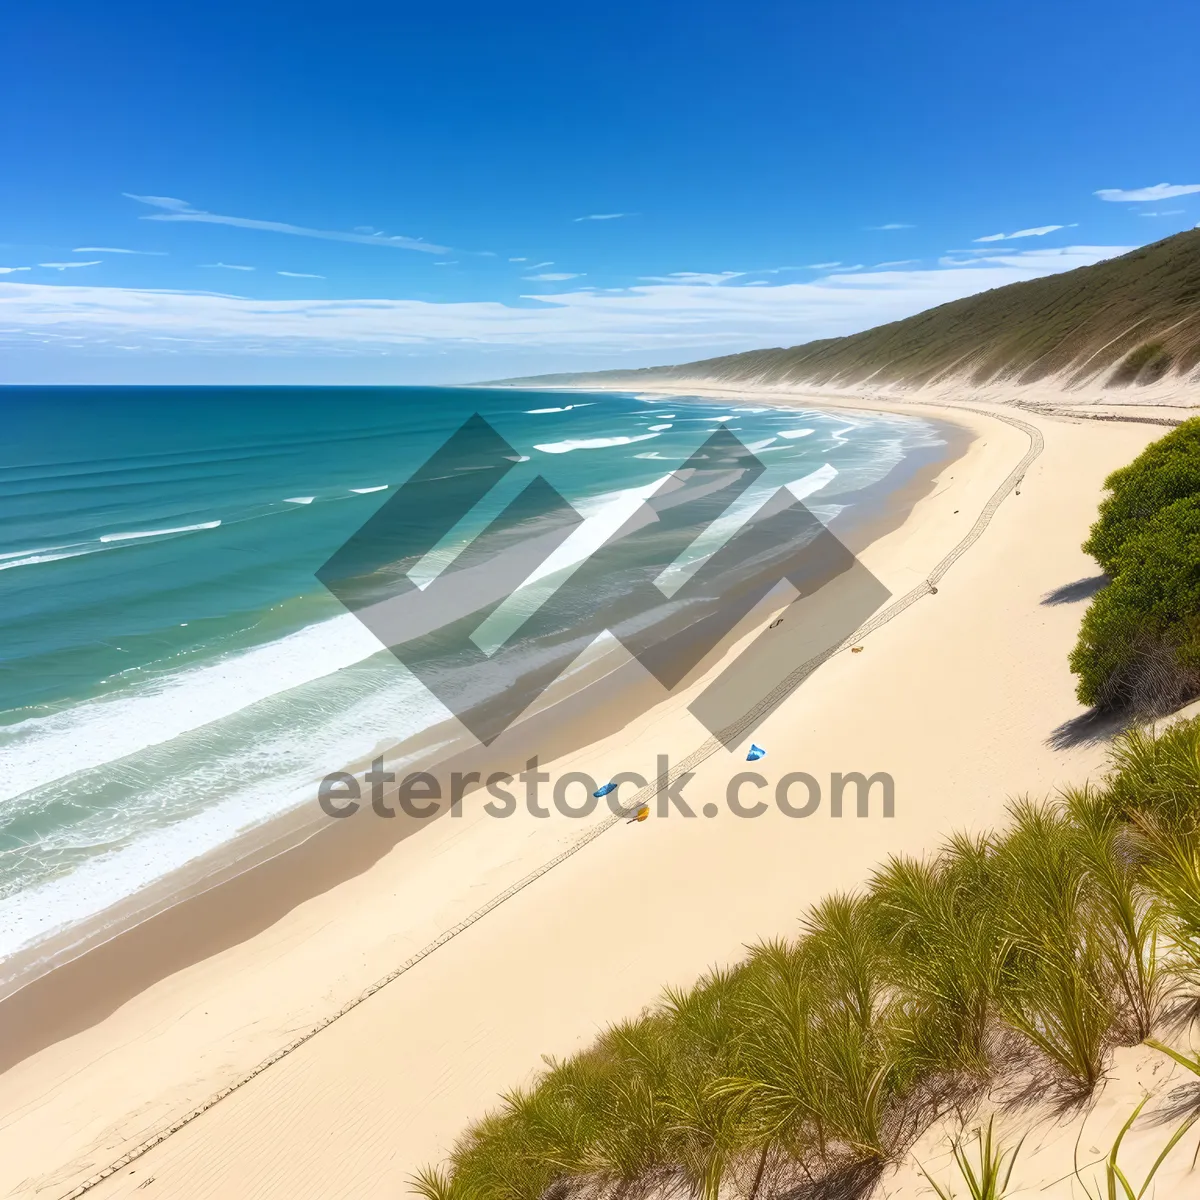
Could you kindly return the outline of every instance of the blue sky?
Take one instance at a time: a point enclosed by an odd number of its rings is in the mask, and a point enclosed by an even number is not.
[[[0,103],[0,382],[455,382],[537,371],[652,364],[847,333],[988,287],[1088,263],[1200,222],[1199,5],[1171,0],[1149,9],[1106,1],[810,4],[743,2],[342,4],[207,1],[202,5],[64,0],[8,13]]]

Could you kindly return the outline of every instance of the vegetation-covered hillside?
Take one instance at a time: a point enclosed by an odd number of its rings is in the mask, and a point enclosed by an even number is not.
[[[1200,230],[1191,230],[1110,260],[1065,273],[1013,284],[928,310],[909,318],[842,338],[820,340],[789,348],[758,350],[669,367],[538,377],[538,384],[580,385],[590,381],[649,388],[655,383],[702,379],[733,384],[901,385],[918,387],[952,377],[974,385],[1003,382],[1023,385],[1059,375],[1068,385],[1096,381],[1113,386],[1135,386],[1158,381],[1170,374],[1189,374],[1200,368]]]

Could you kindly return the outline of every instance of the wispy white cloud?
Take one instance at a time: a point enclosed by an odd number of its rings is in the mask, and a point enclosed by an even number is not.
[[[73,268],[87,267],[95,265],[101,265],[100,259],[90,261],[50,262],[39,263],[38,266],[44,268],[53,269],[61,271]]]
[[[510,257],[507,262],[514,263],[523,263],[527,261],[527,257]]]
[[[654,283],[692,283],[710,286],[718,286],[731,280],[743,276],[746,272],[726,271],[718,273],[681,271],[669,273],[665,276],[657,276],[641,277],[641,282]]]
[[[529,269],[536,270],[555,265],[553,261],[551,260],[538,263],[532,265]]]
[[[0,266],[0,274],[9,274],[17,272],[26,271],[30,270],[31,268],[27,266]]]
[[[876,265],[874,269],[883,269],[892,268],[917,264],[921,260],[913,259],[906,260],[897,260],[882,262]]]
[[[605,221],[618,219],[633,215],[629,213],[619,212],[617,213],[611,213],[591,214],[584,216],[574,218],[574,222],[591,221]]]
[[[437,254],[449,253],[449,248],[406,236],[384,234],[367,226],[357,227],[354,232],[321,230],[287,223],[221,215],[194,208],[189,202],[177,198],[124,193],[127,197],[163,211],[142,216],[145,220],[204,223],[329,240],[420,251]]]
[[[73,253],[98,253],[150,256],[166,256],[167,252],[138,250],[103,246],[82,246],[73,249]]]
[[[201,267],[207,269],[223,269],[247,272],[257,270],[253,266],[234,264],[227,264],[223,262],[215,262],[217,263],[201,264]]]
[[[435,267],[439,267],[458,264],[460,260],[447,260],[443,259],[438,261],[433,264]]]
[[[1069,262],[1079,266],[1081,258],[1090,258],[1093,262],[1128,252],[1135,247],[1108,247],[1083,245],[1058,248],[1047,247],[1038,249],[953,252],[938,259],[941,267],[977,269],[987,265],[1031,270],[1039,274],[1049,274],[1074,267],[1058,265]],[[963,253],[969,257],[960,258],[953,257],[953,253]]]
[[[1167,183],[1161,183],[1147,187],[1127,190],[1110,188],[1097,190],[1094,194],[1103,200],[1113,202],[1152,202],[1200,192],[1200,184],[1174,185]]]
[[[292,278],[317,279],[325,279],[326,277],[320,274],[294,272],[284,270],[280,270],[275,273],[281,276]]]
[[[807,269],[814,270],[828,270],[842,266],[841,261],[833,261],[831,262],[826,262],[813,264],[809,264]]]
[[[1181,209],[1172,209],[1174,210],[1152,211],[1140,211],[1137,215],[1144,217],[1165,217],[1178,215],[1182,215],[1185,210]]]
[[[909,229],[916,228],[912,224],[893,222],[867,228],[871,231],[888,231]]]
[[[560,273],[544,272],[538,274],[522,277],[528,281],[539,282],[554,282],[565,281],[581,277],[582,273]]]
[[[1054,224],[1024,229],[1007,234],[999,233],[984,236],[973,239],[976,243],[986,243],[1042,236],[1067,228],[1077,228],[1077,222],[1069,225]]]
[[[680,280],[601,292],[587,288],[528,297],[537,303],[512,306],[492,301],[434,302],[404,299],[252,299],[208,293],[3,281],[0,285],[0,338],[72,337],[85,344],[110,344],[113,338],[165,354],[181,347],[205,354],[250,353],[356,355],[365,351],[420,353],[450,350],[461,356],[498,347],[568,351],[703,354],[713,350],[796,343],[853,332],[988,289],[1086,265],[1131,249],[1124,246],[1077,246],[970,258],[955,267],[840,273],[809,282],[753,287],[725,287]],[[464,370],[478,370],[463,356]]]

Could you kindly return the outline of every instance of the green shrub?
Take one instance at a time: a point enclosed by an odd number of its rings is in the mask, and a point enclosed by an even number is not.
[[[1172,358],[1160,342],[1150,342],[1143,344],[1130,352],[1114,371],[1110,382],[1114,385],[1127,385],[1136,382],[1142,384],[1154,382],[1161,378],[1171,366]]]
[[[1140,531],[1124,539],[1112,565],[1114,581],[1096,596],[1084,617],[1077,645],[1070,657],[1071,669],[1080,677],[1076,692],[1082,704],[1150,713],[1166,712],[1200,692],[1200,495],[1175,501],[1144,522]]]
[[[1200,418],[1192,418],[1147,448],[1133,462],[1111,474],[1104,484],[1110,495],[1100,504],[1099,517],[1082,549],[1093,556],[1108,575],[1116,574],[1118,555],[1126,540],[1141,530],[1146,521],[1177,500],[1200,493]]]

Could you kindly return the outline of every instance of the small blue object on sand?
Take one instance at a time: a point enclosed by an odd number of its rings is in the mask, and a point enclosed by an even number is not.
[[[766,756],[766,750],[753,743],[752,743],[746,758],[747,761],[756,761]]]
[[[618,785],[612,782],[608,782],[593,793],[593,796],[597,798],[602,797],[615,790]]]

